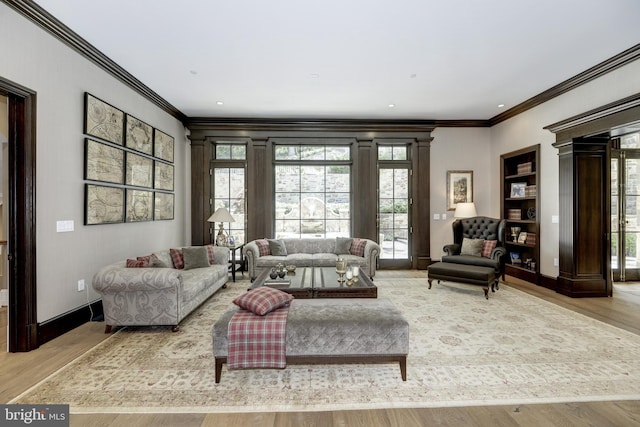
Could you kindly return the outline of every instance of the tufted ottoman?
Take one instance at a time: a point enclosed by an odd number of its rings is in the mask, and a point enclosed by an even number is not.
[[[440,280],[472,284],[485,285],[483,287],[485,298],[488,299],[488,291],[490,285],[493,293],[498,287],[498,282],[493,268],[489,267],[442,262],[438,262],[428,266],[428,276],[429,290],[432,285],[432,280],[437,279],[439,284]]]
[[[388,299],[371,299],[335,298],[333,299],[315,299],[293,300],[290,306],[286,329],[286,356],[287,364],[371,363],[399,363],[402,379],[406,382],[406,359],[409,348],[409,324],[398,309]],[[238,308],[233,306],[223,314],[213,327],[213,350],[215,361],[215,382],[220,382],[222,366],[226,362],[228,346],[227,334],[229,321]]]

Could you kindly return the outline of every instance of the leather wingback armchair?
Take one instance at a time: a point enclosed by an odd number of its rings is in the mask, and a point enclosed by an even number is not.
[[[500,275],[505,280],[504,266],[505,262],[504,257],[506,253],[505,243],[506,229],[506,221],[504,220],[481,216],[466,218],[455,220],[452,225],[453,231],[453,244],[445,245],[443,249],[446,255],[442,257],[442,262],[493,267],[495,270],[496,281]],[[497,240],[496,246],[492,251],[489,257],[469,255],[461,255],[462,242],[464,238],[474,239]]]

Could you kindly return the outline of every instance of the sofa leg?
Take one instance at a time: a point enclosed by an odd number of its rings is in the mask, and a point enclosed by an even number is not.
[[[227,288],[227,284],[226,283],[222,285],[222,288],[225,289]]]
[[[107,334],[111,333],[112,327],[111,325],[105,325],[105,334]]]
[[[173,325],[171,329],[173,333],[174,332],[175,334],[175,332],[179,332],[180,330],[180,326],[178,325]]]

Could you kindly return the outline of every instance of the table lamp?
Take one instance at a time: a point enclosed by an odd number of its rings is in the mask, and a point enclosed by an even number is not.
[[[467,203],[458,203],[455,210],[454,215],[455,218],[467,218],[477,216],[475,205],[472,201]]]
[[[216,237],[216,244],[219,246],[226,246],[228,243],[228,234],[224,231],[223,224],[225,222],[234,222],[234,219],[226,208],[223,207],[218,209],[208,218],[207,222],[219,222],[219,230]]]

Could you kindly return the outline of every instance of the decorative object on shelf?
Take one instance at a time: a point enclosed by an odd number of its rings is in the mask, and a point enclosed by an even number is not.
[[[525,189],[527,184],[524,182],[520,182],[516,183],[511,183],[511,187],[510,196],[512,198],[524,198],[525,196]]]
[[[276,271],[279,278],[282,279],[284,278],[286,274],[286,270],[283,264],[282,263],[278,263],[276,266]]]
[[[336,271],[339,277],[338,281],[341,283],[345,281],[344,277],[346,273],[346,261],[341,258],[337,258],[339,259],[336,262]]]
[[[269,275],[271,279],[276,279],[278,276],[278,274],[275,267],[272,267],[271,271],[270,271]]]
[[[536,211],[535,207],[529,207],[527,210],[527,218],[531,220],[536,219]]]
[[[353,280],[354,282],[358,282],[359,281],[360,267],[356,265],[352,267],[353,276]]]
[[[218,209],[208,218],[207,222],[219,222],[219,230],[216,239],[216,244],[219,246],[228,246],[228,236],[223,227],[223,222],[234,222],[235,220],[231,215],[226,208],[223,207]]]
[[[288,265],[287,264],[286,269],[289,274],[294,274],[296,269],[296,266],[294,265]]]
[[[523,231],[518,234],[517,242],[523,244],[525,244],[527,239],[527,232],[525,231]]]
[[[517,239],[519,234],[521,230],[521,227],[511,227],[511,234],[513,241],[513,242],[517,242]]]
[[[520,209],[509,209],[508,212],[508,219],[513,220],[521,220],[522,218],[522,214]]]
[[[452,171],[447,171],[447,210],[455,210],[458,203],[468,203],[473,201],[473,171],[459,171],[456,170]]]
[[[518,266],[522,265],[522,262],[521,258],[520,253],[516,252],[510,252],[510,259],[512,264],[514,265],[518,265]]]
[[[458,203],[455,210],[454,215],[455,218],[468,218],[477,216],[475,205],[473,202],[465,202],[463,203]]]
[[[227,246],[232,247],[236,246],[235,245],[235,241],[233,237],[234,236],[229,235],[227,241]]]
[[[532,173],[532,162],[526,162],[517,165],[517,174],[523,174]]]

